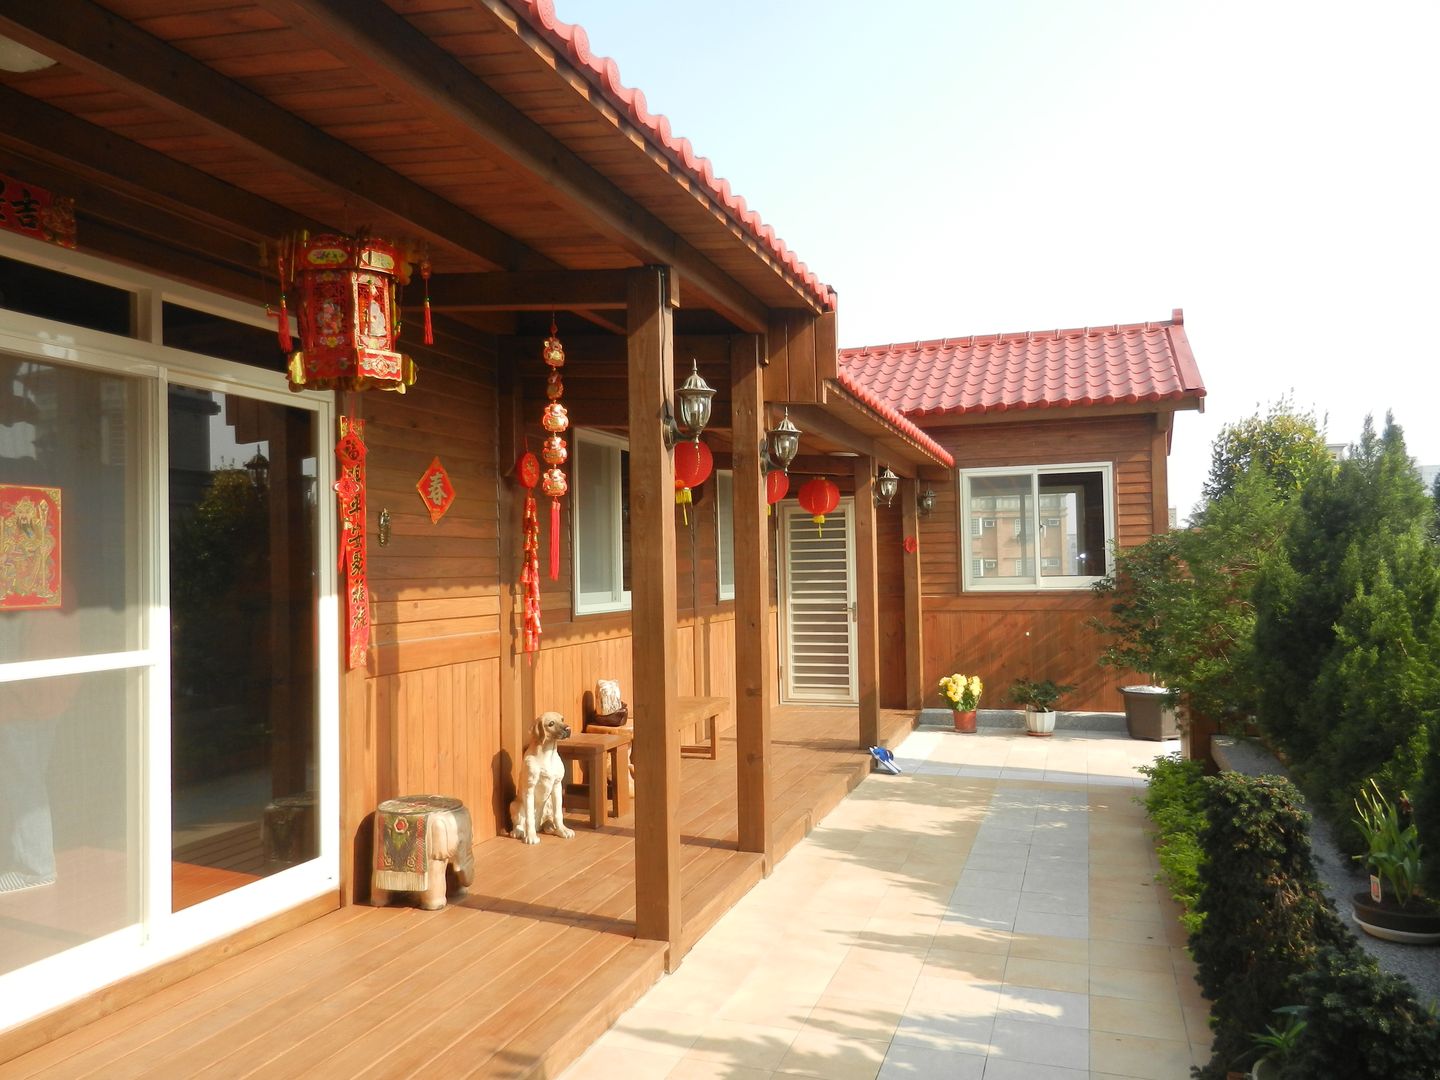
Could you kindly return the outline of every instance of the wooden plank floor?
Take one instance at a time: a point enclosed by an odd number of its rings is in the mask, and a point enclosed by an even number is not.
[[[578,813],[567,815],[577,834],[572,842],[546,836],[537,848],[499,837],[476,848],[476,882],[468,898],[436,913],[404,908],[347,907],[242,953],[0,1066],[0,1080],[28,1077],[365,1077],[371,1080],[426,1074],[453,1077],[536,1077],[557,1075],[662,975],[665,954],[659,944],[634,940],[633,820],[628,816],[591,831]],[[731,732],[721,734],[719,759],[682,761],[682,953],[763,874],[757,856],[735,851],[735,740]],[[797,708],[777,709],[774,720],[773,790],[777,855],[782,855],[869,773],[869,754],[855,746],[855,709]],[[911,729],[913,713],[884,713],[881,728],[891,743]]]

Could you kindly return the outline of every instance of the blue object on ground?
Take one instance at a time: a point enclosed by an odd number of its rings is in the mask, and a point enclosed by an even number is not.
[[[895,775],[900,775],[902,770],[894,758],[893,754],[889,749],[879,746],[872,746],[868,750],[874,758],[879,769],[885,772]]]

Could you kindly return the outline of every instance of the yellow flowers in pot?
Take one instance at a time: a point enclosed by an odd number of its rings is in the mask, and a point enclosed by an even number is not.
[[[968,676],[957,673],[942,677],[939,682],[939,693],[953,711],[969,712],[976,710],[984,686],[979,676]]]

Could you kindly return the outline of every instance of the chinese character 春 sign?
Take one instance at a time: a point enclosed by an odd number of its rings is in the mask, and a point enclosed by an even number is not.
[[[432,524],[438,522],[450,507],[455,499],[455,493],[447,473],[437,456],[421,477],[416,487],[429,512]]]

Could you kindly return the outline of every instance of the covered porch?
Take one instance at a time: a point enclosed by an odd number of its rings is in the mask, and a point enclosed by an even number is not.
[[[476,884],[469,896],[439,912],[351,905],[272,938],[193,975],[177,962],[146,997],[45,1043],[43,1031],[28,1030],[37,1047],[0,1066],[0,1077],[89,1076],[399,1076],[437,1068],[448,1076],[555,1076],[663,975],[665,944],[635,937],[635,820],[631,814],[591,831],[578,810],[570,816],[576,839],[529,848],[501,836],[476,847]],[[763,875],[760,854],[737,850],[736,742],[733,730],[721,732],[717,760],[684,758],[680,771],[680,954],[687,950]],[[855,745],[856,709],[788,706],[773,713],[773,852],[778,860],[870,773],[871,757]],[[884,710],[880,715],[882,739],[897,744],[914,726],[913,712]]]

